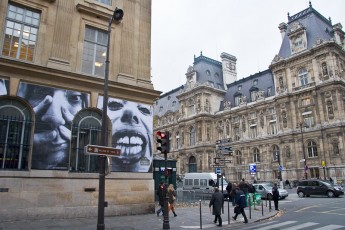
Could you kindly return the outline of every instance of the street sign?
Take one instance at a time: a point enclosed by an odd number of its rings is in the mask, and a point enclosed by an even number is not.
[[[221,174],[221,168],[215,168],[215,173],[217,174]]]
[[[231,142],[231,138],[227,138],[227,139],[218,140],[217,139],[216,144],[226,143],[230,143]]]
[[[216,168],[223,168],[227,167],[224,165],[220,165],[216,164],[218,165],[212,164],[211,163],[211,167]]]
[[[306,159],[301,159],[300,162],[304,162],[305,160]]]
[[[250,164],[249,167],[249,172],[252,173],[256,173],[256,164]]]
[[[119,156],[121,153],[121,151],[122,150],[111,147],[100,146],[94,145],[89,145],[85,146],[85,151],[87,154],[96,155],[116,156]]]
[[[281,164],[279,167],[279,171],[283,171],[283,166]]]

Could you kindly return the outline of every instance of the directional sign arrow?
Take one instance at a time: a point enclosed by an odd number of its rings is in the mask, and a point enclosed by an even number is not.
[[[94,145],[89,145],[85,146],[85,151],[87,154],[100,155],[115,156],[119,156],[121,153],[121,151],[122,150],[111,147],[100,146]]]

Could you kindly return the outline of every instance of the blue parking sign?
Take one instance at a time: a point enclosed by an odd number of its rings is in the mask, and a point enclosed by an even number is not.
[[[252,173],[256,173],[256,164],[250,164],[249,167],[249,172]]]
[[[215,173],[217,174],[221,174],[221,168],[216,168]]]

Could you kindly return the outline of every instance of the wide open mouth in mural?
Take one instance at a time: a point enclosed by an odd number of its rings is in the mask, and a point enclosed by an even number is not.
[[[113,147],[114,147],[121,150],[121,152],[120,156],[114,157],[113,158],[116,162],[118,164],[133,164],[139,161],[145,154],[147,150],[147,141],[144,135],[135,130],[131,131],[132,130],[123,130],[125,131],[120,131],[115,133],[113,136]]]

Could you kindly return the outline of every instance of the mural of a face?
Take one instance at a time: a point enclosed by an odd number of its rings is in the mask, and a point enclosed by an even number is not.
[[[119,171],[148,172],[152,163],[152,147],[151,138],[153,126],[152,106],[135,102],[117,99],[113,98],[109,98],[108,103],[108,115],[112,123],[112,146],[117,149],[121,149],[121,155],[117,157],[112,157],[112,171]],[[103,99],[100,97],[99,104],[100,106]]]
[[[35,113],[36,120],[35,125],[32,161],[32,168],[41,169],[67,169],[68,157],[71,134],[71,124],[75,114],[83,108],[87,106],[88,102],[88,98],[87,94],[78,92],[36,85],[21,83],[17,94],[27,100],[31,105]]]

